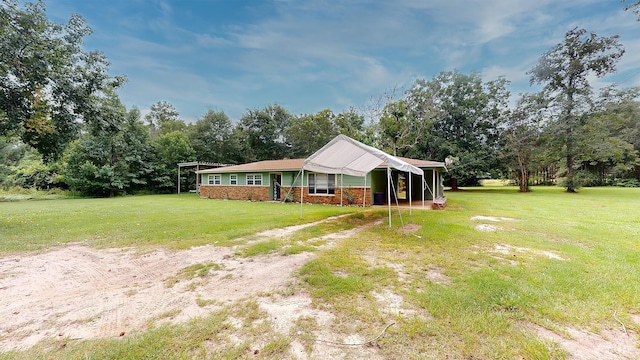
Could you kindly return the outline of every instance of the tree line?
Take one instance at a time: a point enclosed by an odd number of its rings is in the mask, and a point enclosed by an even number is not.
[[[595,92],[588,79],[614,73],[624,50],[616,36],[602,37],[579,28],[570,29],[560,43],[544,53],[528,74],[532,84],[541,84],[540,92],[520,94],[516,104],[510,106],[509,80],[502,78],[486,81],[476,72],[444,71],[430,79],[417,79],[405,90],[394,89],[382,95],[363,110],[351,108],[338,113],[326,108],[313,114],[292,114],[285,108],[275,103],[262,108],[249,109],[235,122],[222,111],[209,110],[193,123],[186,123],[171,103],[158,101],[144,118],[136,107],[126,109],[116,93],[127,77],[109,75],[107,58],[98,51],[86,52],[81,40],[92,32],[81,16],[73,15],[65,25],[47,20],[44,3],[27,3],[21,8],[17,0],[1,0],[0,17],[0,187],[62,188],[75,190],[89,196],[110,196],[140,192],[172,192],[177,186],[177,163],[195,161],[234,164],[263,160],[306,157],[338,134],[344,134],[398,156],[445,161],[448,168],[447,180],[452,186],[477,184],[483,178],[512,179],[526,192],[531,184],[559,184],[573,192],[581,186],[606,185],[640,186],[640,106],[638,89],[611,87]],[[194,176],[186,174],[185,189],[193,186]]]

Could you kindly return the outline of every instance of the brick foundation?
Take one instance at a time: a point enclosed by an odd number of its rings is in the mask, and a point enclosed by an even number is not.
[[[221,199],[263,201],[270,201],[270,187],[264,186],[231,186],[209,185],[200,185],[200,198]],[[307,186],[304,189],[304,203],[311,203],[340,205],[341,189],[335,188],[335,194],[329,195],[309,195]],[[362,205],[365,189],[361,187],[350,187],[343,189],[343,194],[342,205]],[[366,187],[366,206],[371,206],[371,189]],[[294,197],[293,201],[300,202],[300,187],[294,189]],[[288,186],[281,189],[283,199],[289,190]]]
[[[200,185],[200,198],[219,199],[242,200],[261,201],[270,201],[270,187],[264,186],[231,186],[209,185]]]
[[[304,187],[304,197],[303,202],[308,203],[328,204],[339,205],[340,203],[341,191],[340,187],[335,189],[335,194],[329,195],[310,195],[308,192],[308,188]],[[359,188],[352,187],[343,189],[342,200],[342,205],[363,205],[364,188],[360,187]],[[366,206],[371,205],[371,197],[370,190],[368,187],[366,190],[367,199],[366,197]],[[300,189],[299,187],[295,189],[295,201],[300,201]]]

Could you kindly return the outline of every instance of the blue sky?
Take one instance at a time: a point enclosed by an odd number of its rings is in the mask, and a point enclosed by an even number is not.
[[[224,112],[236,121],[248,110],[278,103],[294,114],[314,113],[325,108],[340,112],[352,106],[365,111],[375,99],[394,88],[405,89],[417,78],[430,79],[444,70],[479,71],[486,82],[503,75],[512,82],[509,88],[515,98],[518,93],[538,90],[529,86],[527,72],[545,51],[562,41],[566,31],[578,26],[601,36],[618,35],[627,52],[618,65],[618,73],[602,79],[591,79],[595,88],[615,81],[625,87],[640,85],[640,24],[633,13],[623,11],[624,5],[620,0],[466,0],[401,0],[387,1],[365,0],[263,0],[45,0],[48,16],[59,22],[67,20],[73,12],[82,15],[95,32],[84,41],[88,50],[100,50],[109,58],[113,75],[126,74],[129,82],[118,92],[126,107],[138,106],[145,114],[151,105],[159,101],[171,102],[186,121],[195,121],[210,109]]]

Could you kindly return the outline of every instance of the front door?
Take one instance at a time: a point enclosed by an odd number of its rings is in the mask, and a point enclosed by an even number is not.
[[[272,199],[278,201],[282,200],[281,199],[281,184],[282,178],[281,174],[272,174],[271,185],[272,183]]]

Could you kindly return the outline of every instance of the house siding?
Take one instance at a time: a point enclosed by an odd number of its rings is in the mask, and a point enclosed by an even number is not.
[[[217,173],[201,174],[201,185],[209,185],[208,182],[209,176],[213,176],[216,175],[221,176],[221,184],[215,186],[226,186],[224,185],[233,186],[242,186],[246,185],[246,181],[247,175],[262,175],[262,186],[269,186],[270,184],[269,172],[252,172],[248,173]],[[230,185],[230,175],[237,175],[237,185]],[[254,185],[250,187],[255,187]]]
[[[200,198],[239,200],[264,201],[273,201],[274,193],[272,181],[272,175],[277,174],[281,175],[281,199],[285,199],[293,186],[294,198],[289,200],[300,202],[300,190],[303,179],[299,171],[285,170],[275,171],[234,172],[206,173],[201,174]],[[364,201],[365,206],[373,205],[374,193],[382,193],[385,204],[387,200],[387,188],[386,169],[376,169],[367,175],[365,185],[365,178],[346,175],[336,175],[334,194],[308,194],[308,172],[304,172],[304,202],[308,203],[340,205],[342,193],[342,205],[351,205],[362,206]],[[425,169],[425,180],[429,188],[433,187],[433,176],[435,170],[437,181],[435,187],[436,196],[443,194],[442,179],[440,172],[433,169]],[[418,200],[422,198],[421,176],[412,176],[412,200]],[[262,174],[262,186],[246,186],[246,177],[250,174]],[[208,175],[221,175],[221,185],[208,185]],[[424,189],[424,200],[431,200],[432,196],[429,190]],[[237,176],[237,185],[230,185],[230,178],[232,174]],[[397,174],[393,177],[397,183]],[[362,200],[366,193],[366,200]]]
[[[201,185],[200,190],[200,197],[207,199],[220,199],[239,200],[262,201],[271,201],[270,186],[247,186],[239,185],[235,186],[223,185]],[[307,187],[304,187],[304,203],[326,204],[339,205],[341,202],[341,191],[342,193],[342,205],[362,205],[364,194],[366,189],[366,199],[365,206],[371,205],[371,191],[369,187],[346,187],[342,189],[338,188],[335,189],[335,194],[327,195],[321,195],[309,194]],[[295,187],[293,191],[295,203],[300,201],[300,187]],[[282,195],[283,199],[289,190],[289,186],[282,189]]]

